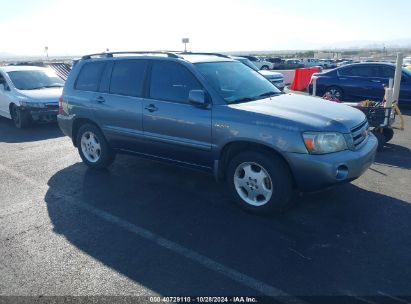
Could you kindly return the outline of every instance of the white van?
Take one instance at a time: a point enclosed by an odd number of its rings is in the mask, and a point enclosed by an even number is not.
[[[24,128],[29,126],[32,121],[55,121],[58,113],[58,100],[62,93],[62,89],[64,85],[64,80],[57,76],[52,69],[34,66],[5,66],[0,68],[0,116],[12,119],[17,128]]]

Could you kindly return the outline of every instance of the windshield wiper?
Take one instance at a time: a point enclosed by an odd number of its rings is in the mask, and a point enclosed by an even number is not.
[[[40,87],[41,88],[50,88],[59,87],[63,87],[63,85],[48,85]]]
[[[229,104],[232,104],[245,102],[254,101],[255,99],[256,98],[245,97],[244,98],[240,98],[229,102]]]
[[[229,102],[230,104],[246,102],[253,101],[264,98],[264,97],[268,97],[280,95],[282,93],[271,91],[269,91],[254,97],[246,97],[237,99],[230,102]]]
[[[270,92],[266,92],[257,96],[256,97],[255,99],[266,97],[269,97],[279,95],[280,93],[272,91],[268,91]]]
[[[49,86],[44,86],[29,88],[24,88],[20,90],[35,90],[47,88],[62,87],[64,86],[60,85],[47,85]]]

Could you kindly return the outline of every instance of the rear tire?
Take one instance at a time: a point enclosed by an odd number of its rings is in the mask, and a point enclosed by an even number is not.
[[[92,124],[86,124],[81,126],[77,134],[77,145],[79,153],[84,163],[89,167],[95,169],[103,169],[107,167],[114,161],[115,157],[115,153],[111,149],[108,144],[104,136],[98,127]]]
[[[269,67],[267,65],[263,65],[261,68],[261,70],[269,70]]]
[[[385,142],[388,142],[393,138],[394,134],[394,130],[391,128],[384,128],[383,131],[383,135],[385,139]]]
[[[228,189],[234,201],[243,209],[254,214],[265,215],[272,214],[284,210],[289,206],[289,202],[293,192],[293,181],[291,173],[287,165],[280,157],[265,151],[250,151],[241,153],[235,156],[228,165],[226,179]]]
[[[328,95],[338,99],[339,101],[343,101],[344,95],[342,89],[336,86],[332,86],[325,89],[324,95]]]
[[[24,110],[13,104],[10,108],[10,113],[14,124],[17,128],[22,129],[26,128],[30,125],[31,121],[31,118],[30,113]]]

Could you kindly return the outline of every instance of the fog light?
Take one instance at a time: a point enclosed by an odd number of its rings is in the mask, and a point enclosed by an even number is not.
[[[336,173],[336,178],[339,180],[343,180],[347,178],[348,174],[348,167],[345,165],[341,165],[337,168]]]

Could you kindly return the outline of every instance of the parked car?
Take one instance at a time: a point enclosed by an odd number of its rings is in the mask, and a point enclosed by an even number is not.
[[[327,72],[312,74],[316,79],[316,95],[321,96],[326,94],[339,99],[348,101],[352,100],[357,101],[368,99],[378,101],[382,100],[385,94],[384,85],[388,85],[389,79],[394,78],[395,70],[395,65],[388,63],[358,63],[356,64],[346,65]],[[407,105],[411,105],[411,71],[403,68],[399,100],[400,104]],[[312,92],[312,84],[310,84],[310,92]]]
[[[262,70],[272,70],[274,66],[273,63],[269,62],[270,61],[263,60],[257,57],[253,56],[241,56],[248,59],[259,69]]]
[[[376,136],[368,133],[367,120],[362,112],[351,107],[301,95],[283,94],[263,76],[238,61],[222,56],[152,52],[137,53],[108,53],[84,56],[73,68],[65,85],[59,107],[58,123],[62,131],[71,138],[84,163],[91,168],[98,169],[105,168],[113,162],[116,153],[127,153],[206,171],[213,174],[220,181],[226,181],[228,190],[235,202],[248,211],[259,213],[267,213],[285,208],[294,189],[313,190],[351,181],[359,177],[373,162],[377,146]],[[162,189],[160,183],[154,190]]]
[[[334,60],[330,59],[321,59],[320,62],[322,63],[322,67],[326,69],[330,69],[335,68],[337,67],[337,63]]]
[[[4,117],[12,119],[17,128],[24,128],[29,126],[31,122],[36,121],[47,122],[56,120],[58,105],[58,99],[61,95],[64,82],[61,78],[57,76],[53,70],[35,66],[19,66],[6,66],[0,67],[0,115]]]
[[[337,67],[343,66],[345,65],[352,64],[353,62],[353,60],[342,60],[337,63]]]
[[[283,63],[275,64],[274,69],[282,70],[286,70],[291,69],[302,68],[306,66],[298,59],[286,59],[281,62]]]
[[[269,57],[271,58],[267,58],[266,60],[274,64],[275,67],[275,64],[281,64],[283,61],[284,60],[279,57]]]
[[[283,92],[284,86],[285,88],[284,76],[283,74],[277,72],[273,72],[268,70],[259,70],[251,61],[244,57],[230,56],[233,59],[241,62],[254,70],[258,72],[268,79],[271,82],[279,89]]]
[[[317,66],[324,67],[324,63],[318,59],[314,58],[303,58],[302,60],[301,58],[301,63],[304,64],[305,67],[313,67]]]

